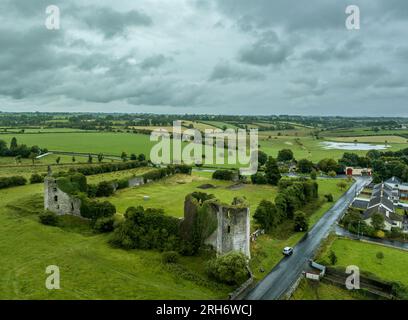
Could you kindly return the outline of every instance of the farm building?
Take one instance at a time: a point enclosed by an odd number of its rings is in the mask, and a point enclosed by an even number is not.
[[[361,168],[347,167],[345,170],[346,175],[351,176],[371,176],[372,174],[372,169],[370,168]]]

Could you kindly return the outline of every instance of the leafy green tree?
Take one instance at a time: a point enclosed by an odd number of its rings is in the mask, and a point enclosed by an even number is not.
[[[97,185],[96,196],[99,197],[107,197],[111,196],[114,192],[114,189],[112,183],[106,181],[102,181]]]
[[[331,265],[336,265],[336,264],[338,260],[338,259],[334,251],[330,251],[329,256],[328,255]]]
[[[305,213],[301,211],[296,211],[294,217],[294,221],[295,223],[294,228],[296,232],[300,232],[307,231],[308,229],[308,220]]]
[[[138,161],[145,161],[146,160],[146,156],[142,153],[138,155]]]
[[[137,160],[137,155],[133,153],[130,155],[130,160],[134,161]]]
[[[258,163],[260,167],[266,164],[266,163],[268,159],[268,155],[264,152],[260,150],[258,152]]]
[[[30,183],[32,184],[36,183],[40,183],[44,182],[44,179],[42,175],[41,177],[41,175],[37,173],[33,173],[30,178]]]
[[[17,149],[18,146],[16,137],[14,137],[11,139],[10,146],[10,150],[15,151],[13,150]]]
[[[0,156],[4,156],[7,152],[8,151],[7,144],[4,140],[0,140]]]
[[[293,160],[294,156],[293,151],[289,149],[283,149],[279,151],[278,154],[277,160],[282,162],[289,161]]]
[[[270,157],[269,158],[266,164],[265,173],[265,177],[268,183],[269,184],[273,185],[277,185],[281,177],[280,171],[276,160],[274,158]]]
[[[167,251],[162,253],[162,262],[166,264],[173,263],[177,263],[179,259],[179,253],[175,251]]]
[[[334,202],[334,198],[332,194],[330,192],[329,194],[325,194],[324,197],[326,198],[327,202]]]
[[[311,173],[310,172],[310,176],[312,180],[316,180],[317,178],[317,174],[316,170],[313,169]]]
[[[238,285],[242,283],[248,279],[249,274],[247,268],[247,258],[241,253],[235,252],[231,252],[220,257],[213,259],[208,262],[206,267],[208,275],[218,281],[232,285]]]
[[[59,164],[61,160],[61,157],[57,157],[55,161],[56,161],[57,164]]]
[[[384,160],[380,159],[378,159],[372,161],[372,168],[375,174],[378,178],[378,181],[386,180],[387,178],[387,169]]]
[[[42,224],[52,226],[56,226],[58,223],[58,216],[54,213],[49,211],[45,211],[39,215],[39,219]]]
[[[379,213],[376,213],[372,215],[371,219],[371,223],[372,227],[376,230],[383,230],[385,226],[384,223],[385,220],[383,215]]]
[[[346,229],[352,232],[358,233],[359,227],[364,226],[366,225],[362,218],[361,214],[356,210],[352,209],[349,209],[349,210],[344,216],[341,222]]]
[[[101,233],[106,233],[111,232],[114,230],[114,226],[115,220],[113,216],[109,217],[101,217],[96,220],[94,225],[93,228],[95,230]]]
[[[281,216],[279,214],[275,205],[271,202],[266,200],[262,200],[258,206],[255,212],[254,217],[255,221],[267,232],[268,232],[276,227],[281,220]]]
[[[380,262],[384,259],[384,255],[383,252],[380,251],[376,253],[376,257],[379,261],[380,265],[382,263]]]
[[[36,157],[36,154],[32,152],[31,152],[29,156],[29,160],[30,158],[32,160],[32,164],[34,165]]]
[[[338,169],[338,164],[336,160],[327,158],[328,159],[322,159],[317,165],[318,168],[322,171],[328,173],[332,171],[336,173]]]
[[[126,152],[122,152],[121,157],[121,158],[125,163],[127,160],[128,156],[127,156]]]
[[[88,162],[90,165],[93,161],[93,158],[91,154],[89,154],[88,157]]]
[[[99,218],[106,217],[113,217],[113,216],[116,212],[116,207],[108,201],[100,202],[93,200],[86,199],[82,199],[81,206],[81,215],[85,218],[91,219],[94,225]]]
[[[337,175],[338,174],[334,171],[329,171],[328,174],[329,177],[335,178]]]
[[[337,183],[337,186],[342,190],[343,190],[347,187],[347,183],[345,181],[341,181]]]
[[[76,159],[74,155],[72,158],[72,162],[75,163],[76,161]]]
[[[98,162],[101,163],[103,161],[104,157],[105,156],[101,153],[99,153],[98,156]]]
[[[306,159],[302,159],[298,161],[298,163],[297,168],[298,166],[298,171],[302,173],[311,173],[313,169],[313,163],[310,161]]]
[[[268,183],[263,173],[257,172],[256,174],[251,176],[251,181],[253,184],[264,185]]]

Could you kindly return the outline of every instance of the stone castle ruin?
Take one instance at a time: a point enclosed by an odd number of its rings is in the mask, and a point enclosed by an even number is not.
[[[198,246],[205,245],[211,246],[217,253],[217,255],[222,255],[232,251],[238,251],[250,258],[250,212],[249,207],[245,201],[236,197],[231,205],[223,204],[213,196],[205,193],[196,192],[186,196],[184,206],[184,218],[180,223],[180,234],[183,239]],[[86,177],[81,174],[76,174],[59,177],[52,176],[51,168],[44,180],[44,208],[58,215],[68,215],[81,216],[81,209],[82,201],[80,195],[82,193],[86,193],[87,187],[87,182]],[[128,180],[129,187],[139,186],[150,182],[142,177],[134,177]]]
[[[81,216],[81,205],[82,201],[78,195],[78,192],[86,193],[87,184],[86,177],[81,174],[76,174],[60,177],[54,177],[50,167],[48,167],[48,174],[44,179],[44,209],[52,212],[58,215],[70,215]],[[146,183],[143,176],[137,176],[128,179],[127,183],[129,188],[143,185]],[[115,192],[118,188],[118,183],[114,181],[112,185]]]
[[[44,180],[44,209],[52,212],[58,215],[64,215],[68,214],[70,215],[81,216],[81,200],[70,192],[67,181],[74,183],[74,182],[69,180],[69,178],[63,178],[65,179],[53,177],[50,167],[48,167],[48,174]]]
[[[213,197],[204,193],[194,193],[186,196],[184,207],[184,219],[181,224],[181,235],[184,240],[193,242],[198,240],[201,244],[208,245],[214,248],[218,255],[222,255],[232,251],[238,251],[250,258],[250,211],[248,206],[244,200],[236,198],[231,205],[221,203]]]

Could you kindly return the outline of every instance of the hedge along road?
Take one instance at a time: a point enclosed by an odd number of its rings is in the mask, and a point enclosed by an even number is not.
[[[307,264],[309,259],[313,258],[314,254],[319,247],[321,242],[328,234],[333,226],[352,202],[357,192],[361,190],[364,186],[370,182],[371,178],[358,177],[353,185],[315,225],[308,233],[294,248],[294,252],[292,256],[283,258],[265,278],[253,289],[252,289],[244,299],[251,300],[273,300],[278,299],[283,296],[286,292],[296,281],[300,276]]]

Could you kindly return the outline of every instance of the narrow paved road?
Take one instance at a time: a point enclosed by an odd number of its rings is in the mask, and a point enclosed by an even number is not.
[[[314,226],[309,232],[307,236],[300,241],[294,248],[294,253],[291,257],[283,258],[280,262],[244,299],[253,300],[271,300],[278,299],[291,287],[301,274],[307,264],[308,260],[312,258],[314,253],[318,248],[321,242],[327,235],[336,222],[352,201],[357,193],[371,180],[368,178],[357,178],[356,182]]]

